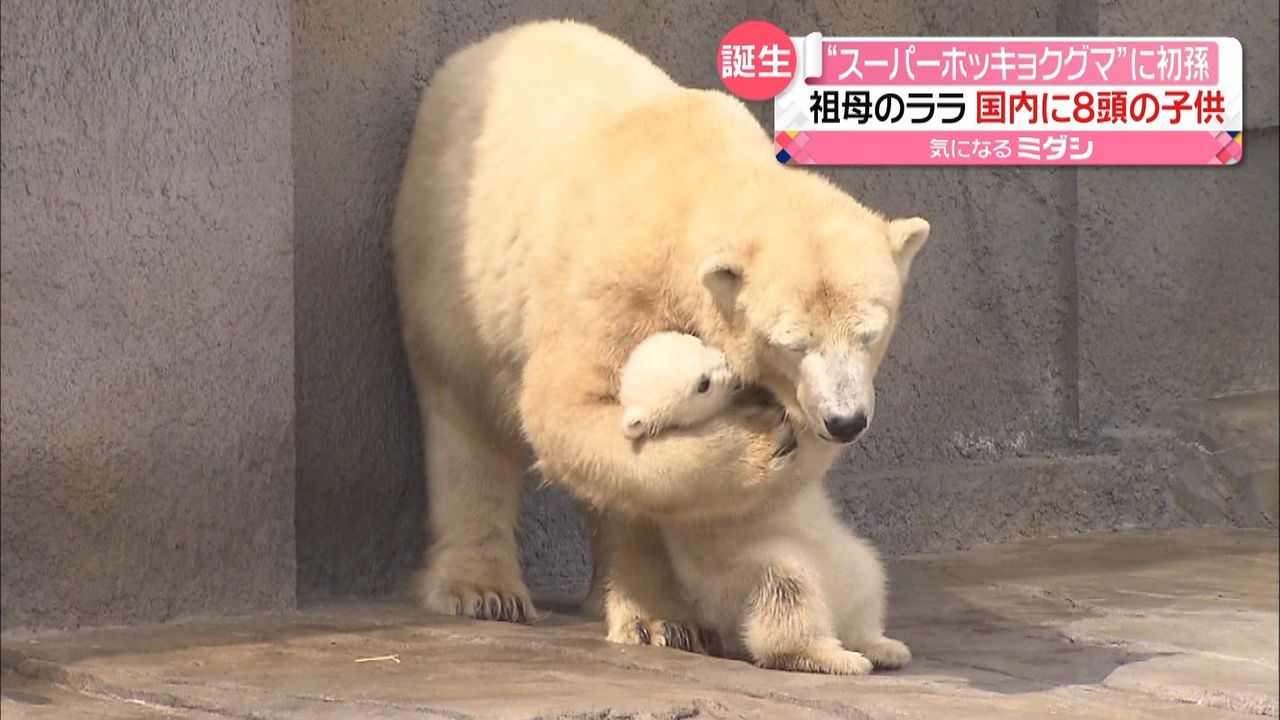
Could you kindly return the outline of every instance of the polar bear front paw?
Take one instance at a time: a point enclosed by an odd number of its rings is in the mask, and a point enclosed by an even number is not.
[[[798,447],[798,439],[793,425],[784,415],[784,420],[774,429],[775,450],[772,456],[776,459],[784,458],[794,452]]]
[[[752,385],[738,391],[735,397],[735,406],[739,418],[755,431],[768,434],[772,440],[774,449],[772,455],[774,459],[784,458],[792,454],[798,447],[796,425],[786,410],[774,397],[770,392],[762,387]]]
[[[611,643],[668,647],[695,653],[708,654],[719,645],[718,639],[713,632],[702,630],[694,626],[657,619],[635,619],[627,622],[619,623],[608,633],[607,638]]]
[[[526,587],[522,581],[489,582],[453,579],[441,576],[428,569],[420,571],[412,580],[411,596],[418,605],[428,610],[439,614],[470,617],[476,619],[515,622],[526,622],[536,620],[537,614]]]
[[[897,669],[905,666],[911,661],[912,657],[910,650],[907,645],[898,640],[882,637],[860,650],[873,664],[878,669]]]

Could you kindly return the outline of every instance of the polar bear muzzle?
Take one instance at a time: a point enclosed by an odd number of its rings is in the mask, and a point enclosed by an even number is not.
[[[844,353],[810,352],[801,360],[797,398],[811,425],[822,439],[834,443],[849,443],[861,436],[869,426],[874,412],[875,398],[870,355],[865,350],[855,348]]]

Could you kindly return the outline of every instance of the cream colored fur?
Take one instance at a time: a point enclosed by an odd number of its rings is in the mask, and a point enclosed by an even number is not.
[[[684,89],[623,43],[582,25],[557,21],[516,27],[458,52],[439,69],[425,93],[413,134],[393,226],[396,280],[406,350],[423,414],[431,547],[412,589],[421,604],[435,611],[516,620],[533,612],[519,571],[514,536],[522,475],[533,449],[547,478],[569,488],[601,517],[598,545],[608,549],[606,616],[610,639],[623,642],[678,640],[697,614],[678,584],[657,524],[742,517],[817,484],[841,449],[822,428],[825,415],[873,411],[872,379],[894,326],[906,271],[929,228],[920,220],[886,221],[816,175],[781,166],[772,157],[770,140],[743,105],[722,93]],[[642,339],[663,330],[690,333],[721,350],[742,380],[769,387],[791,412],[716,416],[701,425],[634,442],[618,432],[623,412],[618,400],[620,367]]]

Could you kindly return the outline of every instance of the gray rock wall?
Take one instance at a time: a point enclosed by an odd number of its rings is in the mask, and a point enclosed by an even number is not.
[[[290,606],[294,603],[293,209],[290,140],[289,3],[22,2],[2,4],[2,171],[0,175],[2,380],[0,485],[3,627],[116,623]]]

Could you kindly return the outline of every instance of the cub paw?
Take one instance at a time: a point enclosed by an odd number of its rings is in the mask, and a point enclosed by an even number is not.
[[[692,626],[658,619],[636,619],[624,623],[620,623],[608,633],[607,638],[610,642],[632,645],[645,645],[666,647],[708,655],[719,644],[715,634]]]
[[[837,647],[815,647],[796,652],[781,654],[758,659],[755,664],[765,668],[801,672],[852,676],[869,674],[873,668],[873,663],[863,654]]]
[[[537,612],[522,581],[476,581],[442,578],[428,569],[420,571],[411,582],[411,598],[421,607],[437,614],[461,616],[477,619],[524,623],[537,619]]]
[[[883,637],[861,649],[862,654],[866,656],[877,669],[897,669],[905,666],[911,661],[912,657],[910,650],[907,645],[897,640]]]

